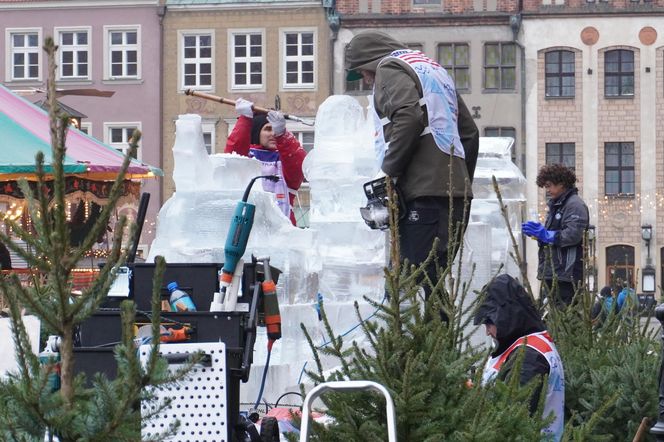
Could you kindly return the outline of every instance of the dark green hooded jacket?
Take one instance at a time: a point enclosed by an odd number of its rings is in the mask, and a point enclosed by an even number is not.
[[[380,118],[387,117],[390,121],[384,128],[385,139],[389,146],[382,164],[382,169],[388,176],[398,178],[397,185],[406,201],[425,196],[444,197],[472,197],[471,186],[479,148],[479,132],[463,100],[457,95],[459,112],[457,120],[460,138],[465,151],[465,160],[440,151],[431,134],[420,136],[428,122],[427,110],[418,103],[423,93],[417,74],[401,60],[391,59],[379,62],[395,50],[407,47],[384,33],[371,31],[359,34],[352,39],[346,49],[347,70],[356,72],[361,69],[375,72],[374,95],[374,107]]]

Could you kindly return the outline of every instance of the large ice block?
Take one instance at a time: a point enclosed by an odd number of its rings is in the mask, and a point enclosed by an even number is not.
[[[474,198],[471,205],[470,220],[466,233],[465,240],[468,263],[474,263],[476,267],[471,282],[470,277],[470,266],[463,262],[462,273],[473,290],[480,290],[496,273],[508,273],[516,277],[520,275],[518,266],[510,256],[513,246],[507,226],[509,225],[518,242],[520,237],[522,214],[526,196],[526,180],[521,171],[512,161],[513,138],[505,137],[481,137],[480,142],[480,149],[473,182],[473,190]],[[495,177],[507,212],[507,224],[502,212],[493,183],[493,177]],[[459,261],[457,256],[457,266]]]
[[[361,185],[373,179],[378,171],[374,142],[374,122],[366,119],[365,112],[353,97],[331,96],[320,106],[316,119],[315,146],[304,162],[303,169],[311,190],[310,229],[295,228],[278,208],[271,194],[264,192],[261,185],[255,185],[248,200],[256,205],[256,215],[245,255],[270,256],[271,264],[283,271],[277,289],[281,309],[283,337],[274,346],[264,398],[272,403],[285,391],[297,391],[298,381],[308,382],[302,375],[304,367],[312,368],[311,351],[300,328],[305,323],[317,345],[325,345],[326,339],[315,307],[318,295],[322,296],[333,331],[342,334],[354,329],[345,339],[367,348],[352,304],[358,301],[361,318],[368,318],[374,311],[363,297],[378,301],[384,298],[384,268],[387,262],[386,233],[368,228],[359,215],[359,208],[367,203]],[[233,154],[200,155],[204,150],[199,132],[200,119],[183,115],[176,126],[176,192],[163,206],[159,215],[156,238],[151,247],[149,259],[161,254],[170,262],[186,263],[203,262],[223,262],[225,241],[233,211],[250,180],[261,173],[258,161]],[[492,184],[492,175],[497,177],[509,215],[509,225],[519,234],[521,219],[521,208],[525,198],[525,178],[511,160],[512,138],[480,138],[480,151],[473,187],[474,194],[463,254],[456,259],[464,264],[462,276],[475,289],[480,289],[498,269],[517,275],[518,270],[509,256],[511,244]],[[250,381],[241,388],[241,403],[254,403],[258,392],[263,362],[266,356],[266,336],[261,329],[256,344]],[[326,369],[334,369],[335,361],[323,358]],[[470,270],[474,263],[476,272],[470,282]]]

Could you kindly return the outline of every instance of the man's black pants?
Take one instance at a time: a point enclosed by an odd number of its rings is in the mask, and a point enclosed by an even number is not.
[[[436,253],[438,263],[442,269],[446,269],[448,262],[448,249],[452,246],[452,261],[458,249],[462,240],[469,214],[470,202],[463,198],[451,198],[451,217],[450,213],[450,198],[444,197],[420,197],[406,203],[405,212],[400,216],[399,227],[401,260],[407,259],[410,264],[419,265],[426,260],[432,248],[434,240],[438,236],[439,241]],[[426,269],[426,274],[433,284],[437,284],[436,262],[431,262]],[[433,288],[427,283],[422,284],[427,299]],[[449,225],[451,221],[455,234],[452,242],[449,237]],[[466,203],[468,203],[468,210],[464,211]]]

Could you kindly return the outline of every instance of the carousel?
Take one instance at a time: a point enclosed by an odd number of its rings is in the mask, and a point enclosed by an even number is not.
[[[0,176],[0,216],[13,219],[29,229],[31,224],[24,197],[18,185],[19,179],[26,179],[30,185],[37,185],[35,157],[39,151],[43,152],[47,180],[45,184],[47,194],[52,194],[52,181],[48,181],[52,160],[48,114],[41,108],[0,85]],[[71,230],[71,240],[74,245],[85,236],[108,200],[109,193],[120,169],[124,158],[122,153],[71,126],[66,139],[67,150],[64,165],[66,177],[66,195],[68,219]],[[97,270],[97,261],[104,258],[111,246],[109,242],[115,221],[123,215],[135,220],[140,198],[141,180],[155,178],[163,175],[161,170],[133,159],[125,176],[121,198],[117,205],[115,217],[109,222],[108,233],[99,238],[97,243],[85,261],[80,263],[80,271],[75,273],[74,286],[85,286],[93,279]],[[10,253],[0,244],[0,262],[4,270],[29,276],[31,271],[20,257]]]

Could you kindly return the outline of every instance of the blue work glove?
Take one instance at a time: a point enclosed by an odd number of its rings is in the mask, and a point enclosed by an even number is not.
[[[554,241],[556,231],[548,231],[541,223],[532,221],[528,221],[522,224],[522,232],[525,234],[536,238],[543,243],[552,244]]]

